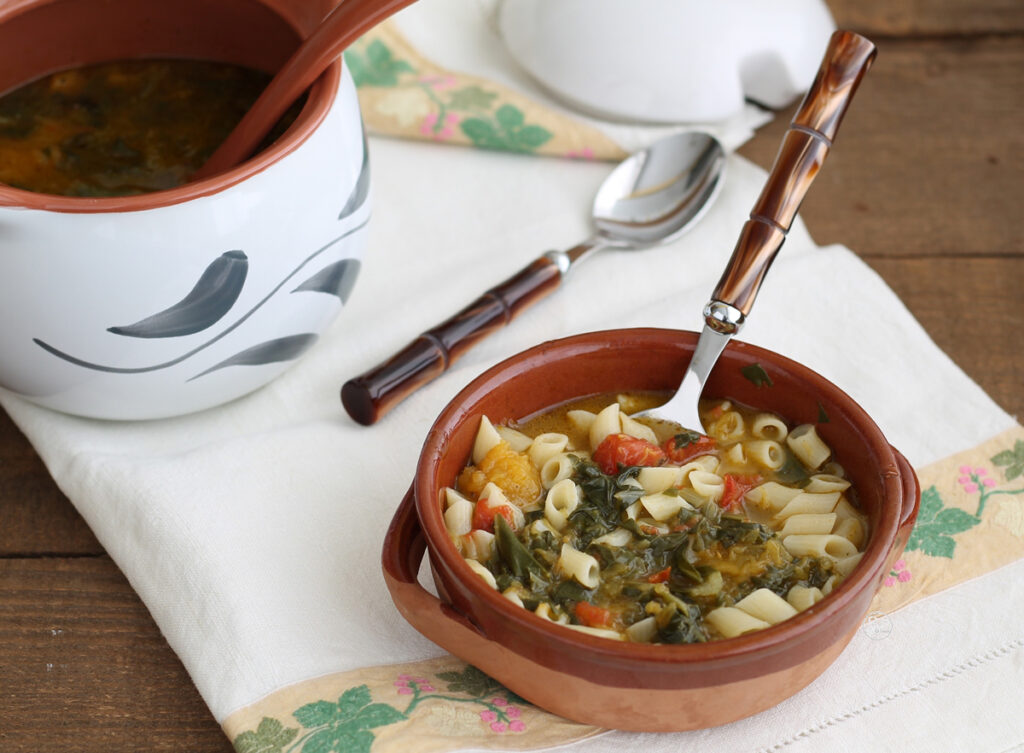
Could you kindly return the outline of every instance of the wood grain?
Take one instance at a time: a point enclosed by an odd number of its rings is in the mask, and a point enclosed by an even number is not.
[[[195,690],[180,663],[119,570],[107,556],[66,559],[0,559],[0,748],[4,753],[146,751],[226,753],[232,749]]]
[[[1007,258],[986,258],[956,257],[908,259],[868,258],[868,262],[896,292],[941,349],[945,352],[1004,409],[1020,421],[1024,420],[1024,254]]]
[[[879,44],[879,56],[845,122],[827,165],[801,211],[817,243],[841,242],[858,252],[893,288],[941,347],[1006,410],[1024,417],[1024,257],[1019,202],[1024,193],[1024,8],[1021,0],[865,0],[841,3],[830,3],[839,26],[863,32]],[[180,751],[226,753],[232,749],[141,602],[51,479],[27,441],[0,411],[0,749],[3,753]],[[792,110],[763,129],[741,152],[765,167],[771,163]]]
[[[943,36],[954,37],[987,34],[1004,34],[1024,31],[1024,4],[1017,0],[898,0],[847,0],[843,2],[833,1],[828,3],[838,26],[861,32],[869,36]]]
[[[0,410],[0,557],[37,556],[45,554],[73,555],[100,555],[104,551],[90,530],[65,497],[57,488],[41,460],[4,411]]]
[[[840,242],[866,256],[913,257],[941,255],[1006,256],[1024,252],[1024,239],[1015,220],[1024,184],[1024,46],[1018,38],[944,42],[881,41],[873,70],[866,76],[829,157],[829,164],[818,178],[801,211],[818,244]],[[781,114],[740,151],[760,165],[770,165],[793,110]]]

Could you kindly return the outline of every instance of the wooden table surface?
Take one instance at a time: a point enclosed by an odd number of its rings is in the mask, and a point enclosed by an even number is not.
[[[938,344],[1007,411],[1024,417],[1024,16],[1022,0],[830,0],[838,25],[864,33],[879,44],[879,57],[848,116],[835,150],[804,205],[802,214],[818,244],[840,242],[855,250],[889,283]],[[60,493],[29,444],[5,414],[0,411],[0,750],[5,753],[178,751],[227,753],[231,748],[142,603],[66,498]],[[763,129],[741,152],[766,168],[771,163],[791,110]]]

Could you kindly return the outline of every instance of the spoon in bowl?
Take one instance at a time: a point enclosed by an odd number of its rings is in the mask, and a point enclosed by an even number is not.
[[[602,249],[633,250],[650,248],[676,239],[706,212],[721,187],[726,154],[718,139],[702,131],[673,134],[632,155],[614,169],[603,182],[594,199],[592,214],[596,233],[586,241],[566,251],[549,251],[441,324],[425,332],[391,358],[367,372],[344,383],[341,392],[342,403],[351,417],[363,425],[372,425],[400,401],[447,370],[450,364],[479,340],[512,320],[519,312],[554,291],[574,266]]]
[[[703,312],[705,323],[693,355],[676,393],[663,405],[634,415],[704,433],[698,410],[698,402],[708,376],[729,340],[742,326],[769,268],[782,245],[803,199],[829,152],[841,122],[863,76],[871,66],[876,53],[875,45],[862,36],[846,31],[836,31],[831,38],[817,75],[788,129],[766,183],[745,224],[727,266]]]
[[[234,167],[249,157],[291,105],[356,38],[410,3],[414,0],[342,0],[323,20],[313,33],[301,44],[275,76],[225,140],[202,166],[190,177],[190,181],[202,180]]]

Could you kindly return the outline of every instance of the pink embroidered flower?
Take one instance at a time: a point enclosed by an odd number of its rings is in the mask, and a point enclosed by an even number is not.
[[[442,91],[453,88],[457,84],[457,80],[454,76],[448,75],[436,76],[438,75],[426,75],[419,77],[418,81],[432,88],[436,91]]]
[[[525,723],[522,721],[517,719],[509,723],[509,730],[513,732],[520,732],[525,731],[526,727]]]
[[[395,687],[407,687],[407,681],[404,679],[399,679],[394,682]]]
[[[413,689],[408,687],[401,687],[396,691],[400,694],[405,695],[409,695],[414,693]]]
[[[492,710],[484,710],[479,713],[481,720],[485,722],[495,722],[497,719],[497,714]]]
[[[565,156],[570,159],[594,160],[595,156],[592,148],[588,147],[585,147],[580,150],[573,150],[566,152]]]
[[[518,718],[521,714],[521,711],[518,707],[510,706],[504,710],[508,717],[514,719]]]
[[[502,707],[507,705],[507,701],[500,697],[496,697],[491,699],[491,703],[496,706]]]
[[[490,728],[496,733],[504,733],[506,730],[506,724],[503,722],[495,722],[490,725]]]
[[[996,481],[989,475],[987,469],[983,467],[972,467],[964,465],[959,468],[961,475],[957,478],[964,491],[970,494],[978,492],[981,487],[992,488],[996,485]]]
[[[435,687],[429,684],[422,684],[419,689],[425,692],[431,692],[435,691]]]
[[[408,681],[411,677],[410,675],[406,674],[402,674],[398,675],[397,679],[403,681]]]
[[[437,113],[430,113],[424,117],[421,124],[420,131],[422,135],[427,136],[439,141],[443,141],[451,138],[454,134],[454,128],[459,122],[461,118],[457,113],[447,113],[444,118],[443,122],[439,123]]]
[[[410,678],[410,682],[411,682],[419,684],[423,684],[428,683],[428,679],[421,677],[412,677],[414,678]]]
[[[883,585],[887,587],[895,586],[898,583],[905,583],[912,579],[912,574],[907,568],[905,560],[901,559],[894,563],[893,568],[888,576],[883,579]]]

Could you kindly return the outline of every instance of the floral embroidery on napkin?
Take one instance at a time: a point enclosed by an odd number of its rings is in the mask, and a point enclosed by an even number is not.
[[[443,69],[422,56],[408,43],[391,22],[384,22],[362,37],[345,52],[345,61],[357,87],[364,119],[370,131],[380,134],[467,145],[496,150],[573,158],[618,161],[626,156],[626,152],[598,130],[545,107],[521,94],[489,80]]]
[[[914,601],[1000,567],[1024,556],[1024,428],[1018,426],[979,446],[946,459],[918,471],[922,492],[918,519],[911,533],[903,556],[883,579],[883,587],[876,596],[872,606],[872,612],[891,612]]]
[[[320,678],[286,688],[229,717],[223,725],[239,753],[438,753],[471,747],[476,749],[531,750],[577,741],[601,731],[594,727],[574,723],[539,710],[476,668],[450,657],[403,665],[371,668]]]

